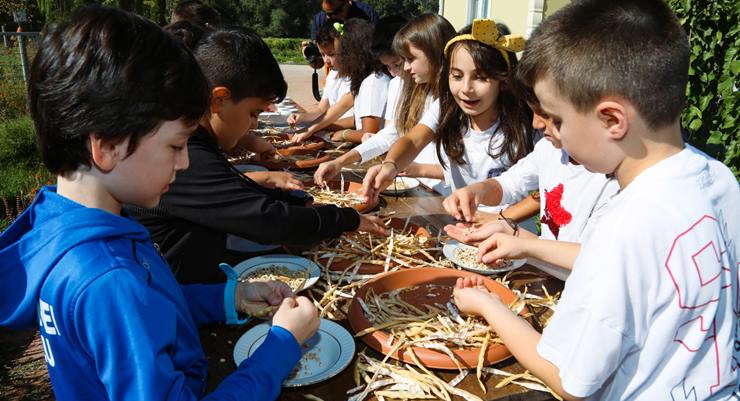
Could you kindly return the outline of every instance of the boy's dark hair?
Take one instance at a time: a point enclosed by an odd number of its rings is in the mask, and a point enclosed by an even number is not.
[[[191,21],[185,20],[181,20],[167,25],[163,27],[163,30],[182,42],[186,47],[192,51],[203,37],[204,37],[206,33],[211,31],[211,29],[197,24]]]
[[[675,15],[662,0],[630,0],[610,1],[584,0],[570,4],[543,21],[534,32],[526,47],[518,73],[523,82],[530,86],[547,76],[552,77],[555,87],[581,113],[593,108],[603,96],[620,96],[631,102],[652,129],[676,122],[685,103],[685,90],[688,78],[689,50],[687,38]]]
[[[373,36],[371,50],[376,57],[387,55],[394,55],[393,46],[393,40],[396,33],[404,26],[408,23],[408,19],[399,15],[392,15],[380,19],[376,25]]]
[[[370,51],[370,46],[374,28],[373,24],[365,20],[357,18],[351,18],[344,23],[344,30],[338,52],[338,77],[346,77],[350,79],[350,86],[352,94],[356,96],[364,79],[373,73],[386,72],[385,67]]]
[[[502,54],[498,49],[475,40],[464,40],[453,43],[448,50],[442,69],[440,84],[440,110],[442,110],[437,134],[436,147],[439,160],[444,160],[441,156],[443,149],[451,161],[461,165],[465,164],[465,148],[463,138],[470,126],[470,117],[463,112],[450,91],[449,79],[453,56],[456,50],[462,48],[468,52],[473,60],[478,74],[501,82],[497,101],[499,128],[504,133],[504,138],[500,146],[493,148],[494,136],[491,137],[487,151],[488,155],[493,158],[505,158],[511,166],[532,151],[534,130],[531,124],[532,112],[523,99],[519,97],[513,71],[517,68],[517,58],[515,53],[507,52],[511,68],[506,62]],[[468,25],[457,34],[471,34],[472,26]]]
[[[219,23],[220,17],[218,12],[212,7],[203,3],[199,0],[185,0],[178,3],[173,10],[171,19],[171,23],[173,23],[184,20],[191,21],[203,27],[215,28]]]
[[[339,39],[341,36],[339,32],[335,29],[334,24],[337,23],[344,24],[341,20],[333,18],[327,18],[318,30],[316,38],[316,43],[322,46],[326,46],[330,44],[333,44],[335,39]]]
[[[280,101],[285,97],[287,90],[287,85],[277,62],[268,47],[258,34],[251,30],[239,27],[217,29],[203,38],[195,51],[196,58],[212,87],[224,86],[230,90],[232,101],[237,102],[247,97],[254,97],[276,101]]]
[[[118,144],[129,138],[128,155],[134,152],[140,138],[148,134],[164,121],[184,118],[188,124],[196,123],[206,111],[209,97],[208,84],[191,53],[180,43],[168,35],[159,27],[145,18],[114,8],[93,6],[80,9],[66,22],[47,28],[32,66],[29,87],[30,108],[37,132],[37,140],[42,159],[52,174],[63,175],[73,172],[82,166],[91,167],[91,156],[87,138],[92,134]]]

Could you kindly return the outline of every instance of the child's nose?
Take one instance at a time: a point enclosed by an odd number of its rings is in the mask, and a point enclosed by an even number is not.
[[[177,159],[175,165],[175,170],[178,171],[184,170],[188,168],[189,164],[189,160],[188,149],[186,145],[179,153],[178,151]]]

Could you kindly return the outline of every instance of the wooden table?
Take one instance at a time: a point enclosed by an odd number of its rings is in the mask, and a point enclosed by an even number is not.
[[[432,229],[435,235],[445,224],[454,223],[453,219],[445,213],[442,204],[443,197],[420,186],[404,197],[382,196],[379,207],[384,213],[395,211],[394,217],[412,217],[413,222]],[[209,370],[208,391],[212,390],[228,375],[236,369],[232,354],[234,345],[241,335],[258,322],[242,327],[233,328],[221,325],[207,327],[200,329],[201,341],[208,359]],[[306,400],[303,394],[312,394],[326,401],[343,400],[347,398],[346,391],[355,386],[352,373],[355,360],[348,367],[338,375],[322,383],[293,389],[283,389],[279,400]],[[493,388],[503,378],[499,376],[489,376],[485,382],[488,392],[484,395],[481,391],[474,374],[470,374],[457,386],[487,400],[515,401],[524,400],[538,401],[555,399],[549,394],[530,390],[511,384],[499,389]],[[524,286],[524,281],[536,283],[531,288],[530,292],[534,293],[543,285],[552,293],[562,290],[563,283],[528,265],[520,269],[528,272],[526,280],[512,280],[512,287]],[[520,373],[524,370],[513,357],[492,367],[513,373]],[[367,348],[367,354],[381,360],[383,355],[366,346],[361,340],[356,339],[357,352]],[[457,371],[434,370],[443,380],[449,380],[457,375]],[[352,332],[345,320],[337,322]]]

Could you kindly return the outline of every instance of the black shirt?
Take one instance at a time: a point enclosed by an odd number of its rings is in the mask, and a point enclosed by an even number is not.
[[[359,1],[352,1],[348,10],[347,20],[354,18],[358,18],[367,20],[374,24],[377,24],[379,18],[377,14],[369,4]],[[311,27],[311,39],[315,41],[318,31],[327,19],[327,15],[324,11],[320,11],[314,15]]]
[[[127,208],[130,213],[146,226],[181,283],[210,283],[224,280],[217,265],[223,260],[226,249],[226,234],[233,234],[257,242],[267,244],[308,244],[337,236],[346,231],[356,230],[359,225],[359,215],[354,209],[332,206],[306,207],[306,198],[295,197],[282,190],[265,188],[235,170],[219,150],[216,139],[200,126],[188,143],[190,164],[188,169],[177,173],[176,179],[155,209]]]

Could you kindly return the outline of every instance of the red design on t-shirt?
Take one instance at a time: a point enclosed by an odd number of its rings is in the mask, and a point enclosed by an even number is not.
[[[573,215],[563,208],[561,202],[564,190],[564,185],[560,182],[556,187],[549,191],[545,190],[545,212],[541,219],[541,223],[546,224],[557,240],[559,233],[559,228],[571,222]]]

